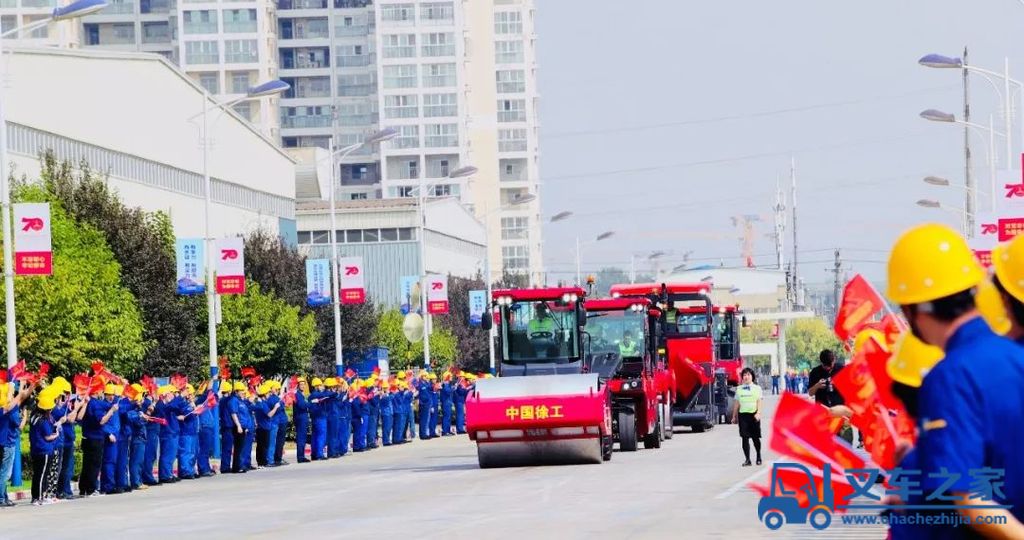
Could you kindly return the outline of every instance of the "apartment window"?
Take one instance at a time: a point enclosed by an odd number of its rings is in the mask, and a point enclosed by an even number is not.
[[[219,94],[219,74],[215,72],[213,73],[199,73],[199,83],[209,94]]]
[[[528,270],[529,266],[529,260],[527,247],[523,246],[502,246],[503,267],[507,270]]]
[[[407,22],[411,23],[415,21],[414,9],[414,5],[410,3],[402,4],[386,5],[381,7],[381,17],[383,21],[394,22]]]
[[[454,33],[429,33],[423,35],[422,55],[425,57],[452,56],[456,55]]]
[[[345,239],[346,243],[360,243],[363,241],[362,230],[346,230],[345,233]]]
[[[409,179],[415,179],[419,178],[419,162],[416,160],[411,160],[406,163],[406,177]]]
[[[185,11],[183,19],[184,23],[184,32],[186,35],[191,34],[209,34],[218,32],[217,21],[217,12],[213,10],[196,10],[192,11]]]
[[[223,25],[225,33],[233,33],[256,32],[257,28],[256,9],[237,9],[233,10],[223,10]]]
[[[527,129],[500,129],[498,132],[498,146],[499,151],[509,152],[516,151],[527,151]]]
[[[452,2],[432,2],[430,3],[424,3],[420,5],[420,20],[425,24],[454,24],[454,8]]]
[[[383,54],[383,58],[407,58],[416,56],[416,34],[389,34],[382,36]]]
[[[520,41],[495,41],[495,62],[498,64],[519,63],[523,63],[524,59],[523,50],[523,43]]]
[[[169,13],[169,0],[140,0],[140,12],[144,14],[155,13]]]
[[[424,106],[423,108],[425,117],[436,117],[457,116],[457,94],[450,93],[448,94],[428,94],[424,95]]]
[[[445,63],[443,64],[424,64],[423,87],[449,87],[456,86],[456,63]]]
[[[521,12],[516,11],[512,12],[495,12],[494,16],[495,26],[495,34],[502,35],[521,35],[523,30],[522,17]]]
[[[507,99],[505,100],[498,100],[497,104],[498,114],[498,122],[520,122],[526,120],[525,99]]]
[[[17,25],[17,15],[3,15],[0,19],[0,32],[7,32],[13,30]],[[4,39],[14,39],[13,35],[8,37]],[[15,5],[9,7],[17,7],[15,2]]]
[[[143,43],[157,43],[170,41],[170,37],[169,26],[167,22],[142,22],[142,29],[143,33],[142,40]]]
[[[248,72],[236,72],[230,74],[231,80],[231,89],[232,93],[239,94],[247,93],[250,86],[250,76]]]
[[[361,45],[344,45],[336,48],[337,62],[338,67],[359,67],[369,65],[369,61],[368,57],[365,53],[365,47]]]
[[[384,79],[383,84],[383,88],[412,88],[416,87],[417,81],[417,65],[396,65],[394,66],[383,66],[383,75]]]
[[[458,124],[428,124],[424,126],[425,132],[425,139],[424,146],[429,148],[434,147],[453,147],[458,146]]]
[[[459,196],[459,186],[451,184],[440,184],[434,186],[430,193],[431,196],[436,197],[440,197]]]
[[[369,197],[367,197],[367,193],[353,193],[351,194],[350,195],[350,200],[365,200]]]
[[[389,188],[388,192],[390,197],[395,198],[409,198],[413,197],[413,193],[415,188],[411,186],[399,186]]]
[[[509,240],[526,239],[528,236],[528,230],[529,218],[525,217],[510,217],[501,219],[501,224],[502,240]]]
[[[418,116],[417,95],[386,95],[384,98],[384,118],[413,118]]]
[[[415,229],[413,228],[398,228],[398,241],[409,241],[414,239],[415,235],[414,233]]]
[[[398,135],[391,140],[391,148],[398,149],[417,148],[420,146],[419,135],[419,130],[418,126],[398,126]]]
[[[280,111],[282,128],[296,128],[327,127],[331,125],[332,118],[329,106],[311,106],[309,107],[281,107]]]
[[[251,102],[243,102],[237,104],[233,106],[234,111],[246,120],[251,122],[252,118]]]
[[[291,27],[285,26],[283,29],[292,30],[291,36],[285,33],[285,39],[292,36],[296,39],[316,39],[329,37],[329,30],[327,18],[318,18],[316,19],[295,19]]]
[[[375,94],[377,89],[376,83],[375,74],[366,73],[362,74],[339,75],[338,80],[338,96],[351,97],[369,96]]]
[[[498,70],[496,73],[497,93],[520,93],[525,92],[525,74],[524,70]]]
[[[189,64],[214,64],[219,63],[218,43],[215,41],[186,41],[186,62]]]
[[[227,40],[225,43],[225,63],[253,63],[258,61],[257,40]]]

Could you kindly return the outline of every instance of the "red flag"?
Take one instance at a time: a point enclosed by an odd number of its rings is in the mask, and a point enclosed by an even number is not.
[[[349,379],[354,378],[357,374],[355,371],[350,368],[347,368],[344,373],[345,378]]]
[[[4,383],[8,382],[8,379],[7,370],[3,369],[0,369],[0,383]]]
[[[859,273],[846,284],[835,322],[835,333],[843,343],[857,334],[864,324],[869,322],[874,315],[884,308],[885,304],[874,289]]]
[[[96,361],[92,362],[91,367],[94,373],[94,374],[98,374],[102,371],[104,370],[104,363],[101,361]]]
[[[89,394],[92,395],[100,393],[103,393],[105,385],[107,381],[100,375],[96,375],[90,378]]]
[[[896,446],[903,437],[897,431],[888,407],[884,402],[883,393],[895,402],[896,400],[887,389],[880,388],[876,383],[866,357],[866,350],[871,348],[870,344],[864,351],[859,351],[848,365],[833,377],[833,383],[843,396],[847,405],[854,413],[850,422],[864,434],[864,445],[875,462],[885,469],[892,469],[895,465],[895,454]],[[900,406],[896,414],[902,430],[910,430],[905,435],[912,435],[914,428]]]
[[[146,389],[150,396],[154,399],[156,399],[158,392],[158,388],[156,383],[154,379],[147,375],[143,375],[141,382],[142,386]]]
[[[47,376],[50,369],[50,365],[45,362],[41,363],[37,375],[41,380]]]
[[[90,377],[86,374],[78,374],[74,376],[73,381],[76,393],[81,396],[89,394],[90,384]]]
[[[252,367],[242,367],[241,370],[241,374],[243,378],[255,377],[257,374],[256,370]]]
[[[293,393],[297,390],[298,386],[298,377],[294,375],[289,378],[287,385],[287,392]]]
[[[176,374],[170,377],[170,383],[176,388],[180,391],[184,390],[188,383],[186,377],[180,374]]]
[[[123,396],[133,401],[139,396],[139,392],[131,385],[125,385],[123,392]]]
[[[372,373],[379,375],[381,371],[381,370],[379,366],[375,366],[373,369]]]
[[[207,393],[207,397],[205,403],[206,407],[211,408],[217,405],[218,401],[214,393],[211,391]]]
[[[25,361],[21,360],[9,368],[9,373],[8,373],[10,380],[15,381],[22,380],[20,379],[24,378],[27,372],[26,370]]]
[[[230,378],[229,362],[227,356],[221,356],[218,360],[218,370],[221,378],[226,379]]]
[[[163,426],[167,426],[168,424],[167,420],[163,418],[159,417],[150,417],[149,420],[151,422],[156,423]]]
[[[808,467],[810,476],[804,471],[794,467],[779,467],[774,469],[775,477],[774,481],[780,484],[785,491],[793,494],[801,508],[807,508],[809,503],[817,503],[809,498],[809,494],[815,494],[816,499],[823,494],[825,480],[823,470],[815,467]],[[838,474],[833,467],[830,472],[830,486],[833,498],[832,507],[837,511],[842,511],[855,490],[849,483],[843,474]]]

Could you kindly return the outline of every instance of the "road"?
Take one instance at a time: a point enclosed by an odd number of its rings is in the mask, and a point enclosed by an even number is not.
[[[752,478],[765,483],[774,454],[766,451],[764,466],[744,468],[736,426],[721,426],[700,435],[681,428],[661,449],[616,454],[609,463],[590,465],[479,470],[474,446],[465,436],[449,437],[380,449],[333,460],[178,483],[131,494],[70,501],[43,507],[26,505],[0,511],[0,538],[7,531],[29,531],[37,538],[109,538],[114,530],[119,538],[279,538],[283,537],[364,538],[373,535],[393,536],[397,531],[419,538],[616,538],[884,538],[884,530],[830,528],[821,532],[795,524],[772,533],[756,519],[757,495],[742,487]]]

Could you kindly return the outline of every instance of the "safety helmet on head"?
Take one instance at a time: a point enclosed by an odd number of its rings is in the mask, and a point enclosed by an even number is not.
[[[975,305],[982,317],[990,327],[995,334],[1003,335],[1007,334],[1013,327],[1001,294],[995,284],[986,279],[979,285],[978,290],[975,296]]]
[[[243,392],[247,390],[247,386],[244,382],[240,381],[236,381],[234,384],[233,389],[235,391]]]
[[[59,388],[60,392],[65,393],[69,393],[72,391],[72,387],[70,383],[63,377],[57,376],[50,385]]]
[[[338,386],[338,382],[336,377],[328,377],[324,383],[325,386],[329,388],[333,388]]]
[[[60,389],[52,385],[42,390],[39,394],[37,404],[38,408],[42,410],[51,410],[55,407],[57,398],[60,394]]]
[[[999,245],[992,252],[992,264],[1000,284],[1008,293],[1019,301],[1024,302],[1024,235],[1019,235],[1010,241]]]
[[[320,386],[324,385],[324,383],[322,379],[318,377],[314,377],[312,380],[312,385],[315,386]]]
[[[104,386],[104,394],[109,395],[120,395],[121,386],[109,383]]]
[[[913,387],[920,387],[925,376],[944,356],[943,350],[939,348],[922,342],[911,333],[906,332],[896,346],[895,352],[887,363],[887,372],[894,381]]]
[[[984,278],[985,274],[983,269],[963,237],[948,226],[931,223],[910,228],[899,237],[893,247],[888,262],[888,287],[887,296],[894,302],[901,305],[921,304],[947,297],[976,287]]]

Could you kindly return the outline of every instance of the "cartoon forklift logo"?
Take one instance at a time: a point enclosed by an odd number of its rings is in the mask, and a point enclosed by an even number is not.
[[[831,466],[825,463],[823,470],[823,482],[818,486],[812,473],[806,466],[796,463],[775,463],[772,469],[772,480],[770,494],[761,499],[758,506],[758,518],[771,530],[776,530],[788,523],[804,524],[808,523],[814,528],[820,530],[826,529],[831,523],[834,510],[834,501],[831,483]],[[806,477],[806,482],[798,488],[802,494],[795,490],[788,490],[779,472],[787,469],[791,470],[784,473],[791,477],[795,475]]]

